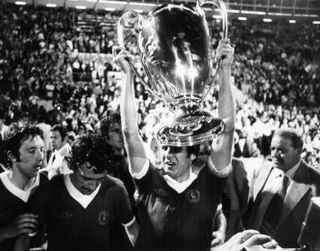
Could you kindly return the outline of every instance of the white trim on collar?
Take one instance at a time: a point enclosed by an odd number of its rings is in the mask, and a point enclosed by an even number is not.
[[[163,177],[168,185],[175,190],[179,194],[186,190],[193,182],[193,181],[197,179],[198,175],[198,173],[193,173],[190,167],[190,173],[189,177],[186,181],[180,182],[179,182],[172,178],[168,175],[164,175]]]
[[[33,189],[39,185],[40,181],[39,173],[35,179],[30,180],[30,184],[32,181],[33,183],[27,190],[23,190],[19,188],[14,184],[12,182],[9,178],[10,172],[5,172],[1,174],[0,173],[0,178],[7,190],[15,196],[21,199],[22,201],[27,202],[30,196],[32,189]]]
[[[89,195],[85,195],[80,192],[72,183],[70,177],[70,175],[64,175],[64,182],[68,192],[72,198],[76,200],[85,210],[95,197],[99,191],[101,184],[97,187],[95,191]]]

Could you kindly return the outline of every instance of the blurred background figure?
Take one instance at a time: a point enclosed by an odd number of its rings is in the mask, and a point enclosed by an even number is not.
[[[65,157],[69,156],[71,150],[71,146],[68,142],[68,133],[65,127],[61,125],[54,125],[51,129],[51,139],[52,147],[53,151],[50,157],[46,168],[45,169],[48,173],[48,178],[51,179],[55,176],[61,174],[67,174],[71,172],[72,172],[69,168]]]

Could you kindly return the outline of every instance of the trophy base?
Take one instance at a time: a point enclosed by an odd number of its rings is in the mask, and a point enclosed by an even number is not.
[[[157,134],[158,139],[162,145],[175,146],[191,146],[203,143],[214,138],[223,133],[225,126],[222,120],[217,118],[213,118],[209,113],[203,112],[198,112],[193,114],[187,114],[176,118],[172,124],[161,127]]]

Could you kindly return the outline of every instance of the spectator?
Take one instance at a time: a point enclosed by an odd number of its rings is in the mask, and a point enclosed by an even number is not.
[[[51,137],[53,152],[49,159],[46,169],[48,172],[48,178],[51,179],[55,176],[61,174],[67,174],[71,172],[71,171],[68,166],[68,164],[66,160],[66,157],[68,157],[71,150],[71,147],[68,142],[68,135],[67,131],[65,127],[61,125],[54,125],[51,129]]]
[[[272,162],[267,162],[260,168],[255,170],[252,187],[252,192],[248,211],[245,217],[247,227],[259,230],[261,233],[269,235],[275,239],[281,247],[288,248],[297,248],[302,243],[298,243],[298,238],[303,221],[307,211],[309,202],[312,197],[320,195],[320,172],[307,165],[301,158],[303,143],[301,136],[293,129],[280,129],[274,133],[271,144],[271,150]]]

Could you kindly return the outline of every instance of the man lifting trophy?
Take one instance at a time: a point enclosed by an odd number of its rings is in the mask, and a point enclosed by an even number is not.
[[[127,12],[118,21],[118,37],[121,50],[114,59],[124,73],[121,89],[121,101],[120,108],[125,147],[128,156],[130,172],[138,188],[139,194],[137,213],[140,224],[140,231],[136,246],[137,250],[176,250],[203,251],[209,249],[213,238],[213,222],[224,186],[225,178],[231,171],[231,153],[233,142],[235,111],[233,97],[230,84],[230,68],[232,63],[234,50],[226,38],[221,39],[215,52],[215,59],[219,68],[212,70],[211,63],[213,56],[211,49],[209,30],[202,5],[210,3],[218,7],[223,18],[223,33],[225,38],[227,33],[227,18],[225,6],[222,1],[212,1],[208,2],[198,2],[195,7],[171,4],[159,6],[145,18],[134,12]],[[162,149],[161,169],[155,168],[148,159],[143,140],[139,133],[137,112],[133,84],[133,72],[143,82],[146,88],[175,114],[173,122],[163,125],[158,134]],[[203,101],[211,86],[213,79],[219,82],[218,119],[203,111]],[[146,76],[140,76],[135,69],[129,51],[132,49],[137,52]],[[206,160],[199,164],[198,158],[201,144],[212,139],[212,143]],[[217,243],[221,244],[224,240],[223,236]]]

